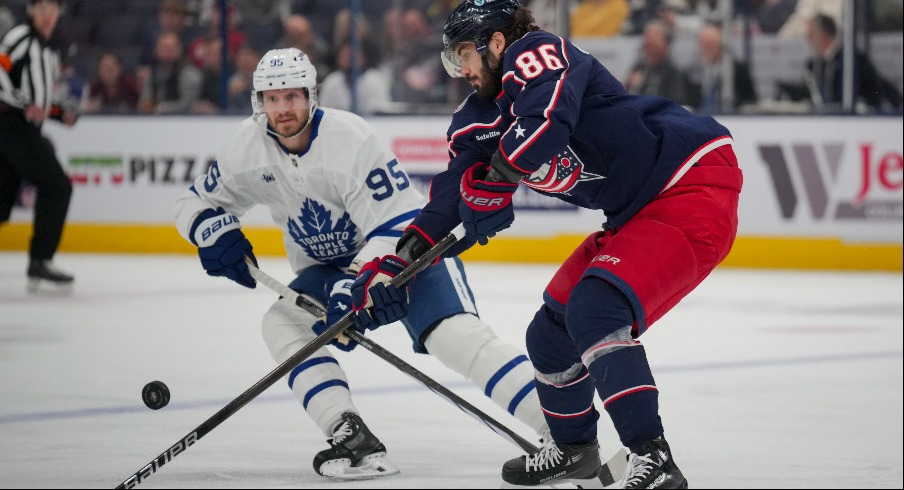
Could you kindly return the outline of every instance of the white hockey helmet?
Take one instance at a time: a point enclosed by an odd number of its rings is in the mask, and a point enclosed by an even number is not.
[[[255,115],[263,112],[263,91],[292,88],[301,88],[307,91],[309,102],[309,117],[312,118],[317,105],[317,76],[316,69],[306,54],[296,47],[269,50],[261,59],[253,74],[253,87],[251,96],[252,108]]]

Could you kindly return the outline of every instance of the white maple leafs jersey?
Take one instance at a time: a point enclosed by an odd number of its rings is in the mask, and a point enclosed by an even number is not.
[[[411,185],[409,178],[387,145],[361,117],[346,111],[320,108],[316,111],[312,122],[311,141],[307,150],[299,155],[289,152],[266,129],[266,117],[248,118],[228,137],[207,174],[198,177],[188,192],[178,199],[175,208],[177,229],[186,240],[196,217],[204,210],[219,208],[240,217],[255,205],[266,205],[273,220],[282,230],[288,258],[295,273],[315,264],[329,264],[348,269],[357,256],[356,264],[394,253],[396,242],[406,227],[426,203],[424,196]]]

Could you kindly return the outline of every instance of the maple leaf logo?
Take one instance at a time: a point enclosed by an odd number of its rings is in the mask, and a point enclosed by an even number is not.
[[[357,228],[351,220],[349,213],[345,212],[334,225],[332,218],[332,212],[316,201],[306,198],[300,209],[301,213],[296,219],[290,216],[287,223],[290,234],[296,243],[303,248],[308,255],[322,262],[331,263],[353,256],[356,252],[356,244]]]

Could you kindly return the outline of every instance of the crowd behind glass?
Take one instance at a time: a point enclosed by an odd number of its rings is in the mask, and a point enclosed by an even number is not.
[[[297,47],[309,55],[318,69],[321,104],[365,114],[449,114],[471,89],[462,79],[449,79],[441,65],[442,25],[459,0],[68,0],[54,40],[64,56],[65,90],[83,113],[126,114],[250,114],[251,75],[263,53],[274,47]],[[541,28],[567,37],[602,61],[630,92],[665,96],[697,112],[718,114],[809,113],[900,114],[902,109],[902,0],[721,0],[524,0]],[[25,20],[25,0],[0,0],[0,35]]]

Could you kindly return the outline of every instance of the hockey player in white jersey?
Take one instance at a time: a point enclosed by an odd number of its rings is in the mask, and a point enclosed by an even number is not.
[[[394,253],[399,236],[425,203],[387,146],[367,122],[352,113],[317,106],[315,67],[298,48],[270,50],[261,60],[253,76],[253,116],[247,119],[226,139],[207,175],[200,177],[176,205],[176,223],[181,235],[197,246],[203,268],[212,276],[224,276],[252,289],[255,285],[243,257],[254,259],[250,242],[243,235],[238,217],[257,204],[267,206],[274,222],[282,229],[289,262],[297,277],[289,286],[322,304],[328,313],[324,322],[285,299],[277,300],[263,316],[262,335],[276,363],[282,363],[351,309],[350,287],[363,263]],[[415,351],[434,355],[446,366],[474,381],[494,402],[542,435],[548,430],[539,407],[531,365],[522,351],[501,341],[478,316],[461,261],[448,258],[426,269],[409,284],[410,308],[403,323],[412,339]],[[315,455],[314,468],[318,474],[337,479],[356,479],[392,475],[400,470],[386,456],[386,448],[365,425],[350,396],[346,375],[329,349],[324,346],[290,373],[288,383],[307,413],[330,440],[330,447]],[[366,311],[358,315],[355,328],[374,326],[372,317],[402,316],[396,312]],[[345,351],[355,347],[334,340],[331,344]],[[385,294],[404,294],[393,288]]]

